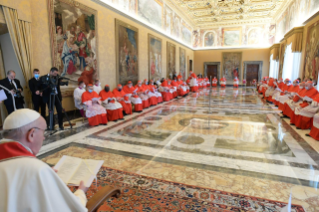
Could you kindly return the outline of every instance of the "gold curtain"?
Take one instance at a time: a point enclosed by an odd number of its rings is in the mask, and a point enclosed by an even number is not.
[[[303,31],[304,27],[296,27],[291,30],[285,35],[285,40],[287,41],[287,45],[293,44],[291,46],[292,52],[302,52],[302,47]]]
[[[279,54],[279,69],[278,78],[279,80],[282,76],[282,74],[283,68],[284,58],[286,47],[286,40],[284,40],[280,43]]]
[[[14,50],[26,82],[27,83],[32,77],[31,66],[32,58],[32,54],[31,47],[32,49],[31,30],[31,23],[26,22],[18,19],[17,10],[2,6],[8,29]],[[26,105],[29,109],[32,105],[31,100],[31,94],[29,88],[26,86],[24,90]]]
[[[274,45],[270,47],[270,55],[273,55],[273,58],[271,59],[276,60],[278,61],[279,59],[279,52],[280,44],[274,44]]]
[[[3,58],[2,53],[2,49],[0,44],[0,78],[2,79],[6,77],[6,75],[5,71]],[[6,118],[8,114],[7,115],[7,111],[3,102],[2,104],[1,102],[0,107],[0,113],[1,117],[0,120],[0,124],[2,127],[5,118]]]

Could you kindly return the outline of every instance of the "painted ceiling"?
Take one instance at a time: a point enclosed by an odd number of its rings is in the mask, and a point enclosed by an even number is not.
[[[171,0],[183,13],[187,15],[192,22],[194,28],[207,28],[223,26],[228,26],[244,24],[256,24],[271,23],[273,19],[277,12],[279,12],[285,2],[290,0]]]

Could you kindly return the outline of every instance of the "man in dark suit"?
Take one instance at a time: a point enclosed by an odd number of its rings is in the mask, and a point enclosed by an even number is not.
[[[29,87],[31,91],[32,95],[32,99],[33,105],[35,111],[39,112],[39,108],[41,107],[41,115],[45,120],[46,114],[46,105],[42,100],[42,96],[40,92],[41,86],[40,76],[39,73],[40,73],[38,69],[34,69],[33,74],[34,74],[34,78],[30,79],[29,82]]]
[[[6,107],[8,114],[11,114],[14,110],[12,95],[11,94],[13,94],[16,107],[16,109],[19,109],[24,108],[24,99],[22,95],[23,88],[22,87],[19,80],[15,79],[16,74],[15,73],[13,70],[9,70],[7,73],[7,78],[0,80],[0,84],[5,87],[11,91],[10,93],[8,91],[4,90],[5,93],[7,97],[7,99],[3,101]]]
[[[55,98],[55,103],[52,107],[52,108],[54,112],[54,107],[55,105],[58,116],[58,119],[59,129],[62,130],[64,129],[63,124],[62,103],[62,97],[60,87],[60,81],[58,75],[58,69],[54,67],[53,66],[50,70],[49,74],[45,75],[40,78],[41,84],[41,89],[40,93],[42,94],[42,101],[46,104],[48,105],[49,112],[50,110],[50,97],[51,99],[51,105],[53,101],[53,97]],[[51,86],[53,81],[57,85],[53,89],[50,85],[51,83]],[[55,124],[55,122],[54,117],[53,119],[53,128]],[[57,95],[51,97],[51,93],[53,93]],[[48,123],[48,128],[50,125],[50,123]],[[50,83],[46,83],[49,82],[50,80]],[[54,129],[49,129],[52,130]]]

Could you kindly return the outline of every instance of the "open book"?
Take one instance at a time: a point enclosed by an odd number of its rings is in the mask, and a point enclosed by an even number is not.
[[[98,172],[104,162],[103,160],[99,160],[83,159],[64,155],[55,166],[54,168],[58,171],[57,173],[64,183],[77,186],[79,185],[81,181],[84,181],[84,183],[86,187],[90,187]]]

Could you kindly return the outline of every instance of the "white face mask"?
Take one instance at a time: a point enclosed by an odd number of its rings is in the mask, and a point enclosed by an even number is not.
[[[303,86],[299,86],[300,89],[303,89],[305,87]]]
[[[306,90],[309,90],[309,87],[305,87]]]

